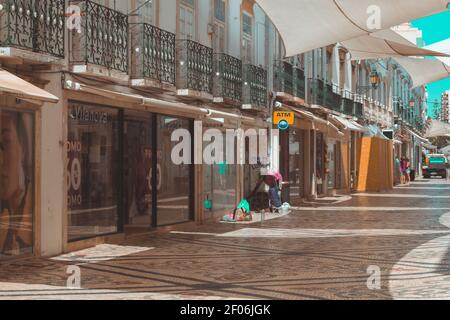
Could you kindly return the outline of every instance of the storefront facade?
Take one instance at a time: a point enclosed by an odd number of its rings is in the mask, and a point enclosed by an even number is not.
[[[193,120],[178,117],[93,104],[76,101],[68,101],[69,110],[67,154],[68,241],[70,242],[112,234],[146,229],[189,221],[193,220],[193,161],[187,164],[175,165],[171,159],[172,149],[175,143],[171,141],[172,131],[182,129],[192,132]]]
[[[0,121],[1,137],[0,146],[1,175],[0,190],[0,259],[34,254],[36,242],[35,223],[37,218],[35,196],[36,183],[35,174],[35,168],[36,110],[31,104],[7,95],[1,95]]]

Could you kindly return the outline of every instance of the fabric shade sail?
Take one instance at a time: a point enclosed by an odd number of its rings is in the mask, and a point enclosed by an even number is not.
[[[0,92],[9,93],[21,98],[40,101],[45,102],[50,102],[55,103],[59,101],[59,98],[40,88],[24,80],[5,70],[0,69]]]
[[[450,38],[443,41],[425,47],[426,49],[433,50],[445,53],[450,54]],[[450,66],[450,58],[448,57],[438,57],[439,60],[443,62],[447,65]]]
[[[445,123],[437,120],[430,120],[432,121],[429,129],[426,134],[427,139],[428,138],[439,137],[450,137],[450,124]]]
[[[413,81],[413,86],[414,88],[447,78],[450,76],[450,67],[443,62],[439,60],[433,59],[426,59],[406,57],[398,57],[394,58],[409,74]]]
[[[384,58],[400,56],[432,56],[449,57],[448,54],[440,52],[417,47],[415,44],[411,43],[396,32],[390,29],[388,29],[372,33],[369,35],[365,35],[348,40],[341,43],[350,53],[352,60],[358,60]]]
[[[399,24],[446,10],[448,0],[415,0],[412,4],[411,0],[288,0],[255,0],[271,19],[283,39],[286,50],[286,56],[291,56],[329,45],[378,31],[369,24],[373,15],[379,13],[379,18],[380,25],[375,25],[379,29],[386,29]]]

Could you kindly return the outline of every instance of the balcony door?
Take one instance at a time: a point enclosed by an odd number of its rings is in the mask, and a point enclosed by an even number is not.
[[[179,14],[179,33],[180,39],[184,39],[193,40],[195,39],[195,0],[183,0],[180,5]]]
[[[215,0],[214,5],[214,35],[213,48],[215,53],[226,53],[226,27],[225,29],[226,21],[226,0]]]
[[[243,63],[253,63],[253,16],[252,16],[246,12],[244,12],[242,16],[242,59]]]

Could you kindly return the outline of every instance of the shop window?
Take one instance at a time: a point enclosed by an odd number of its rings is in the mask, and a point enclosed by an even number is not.
[[[124,181],[123,200],[123,204],[125,212],[125,226],[137,226],[147,228],[152,225],[152,184],[153,160],[155,156],[152,145],[153,141],[152,138],[153,118],[152,114],[143,112],[135,112],[126,110],[125,114],[124,127],[123,177]]]
[[[118,113],[116,109],[71,102],[70,107],[68,140],[67,147],[67,178],[68,200],[68,236],[70,242],[76,240],[118,232],[118,200],[119,154],[118,131]]]
[[[156,123],[157,127],[157,193],[158,191],[157,200],[157,222],[158,226],[167,225],[189,221],[191,218],[191,206],[193,188],[191,185],[193,164],[175,164],[172,160],[171,156],[173,147],[179,143],[170,141],[173,132],[178,129],[183,129],[191,132],[192,121],[163,115],[157,117]],[[192,157],[192,150],[190,150],[191,155]]]
[[[0,169],[1,171],[0,182],[0,258],[34,253],[33,252],[33,225],[34,169],[34,118],[32,113],[4,110],[0,110]]]

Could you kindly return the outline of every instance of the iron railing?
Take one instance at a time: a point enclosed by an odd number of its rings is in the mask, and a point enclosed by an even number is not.
[[[301,68],[294,67],[294,86],[295,90],[294,95],[299,98],[304,99],[305,99],[306,95],[305,89],[306,91],[305,82],[305,75],[304,70],[300,69]]]
[[[242,98],[242,64],[241,60],[226,54],[218,53],[214,55],[214,97],[220,97],[230,99],[236,102],[240,103]]]
[[[176,81],[176,63],[175,40],[176,35],[146,23],[136,25],[139,39],[138,49],[133,51],[134,59],[136,66],[136,76],[156,80],[160,82],[175,85]]]
[[[317,105],[324,106],[325,104],[325,84],[323,80],[319,79],[309,79],[309,104],[313,105]]]
[[[65,39],[64,35],[65,25],[65,0],[7,0],[2,4],[3,8],[0,12],[0,45],[20,48],[50,55],[62,58],[65,54]]]
[[[70,3],[80,6],[82,14],[80,33],[73,29],[71,34],[72,44],[72,48],[71,61],[77,63],[82,62],[88,64],[93,64],[116,70],[123,72],[128,72],[128,64],[129,59],[128,52],[128,16],[120,12],[94,2],[90,0],[74,1]]]
[[[285,93],[290,95],[294,95],[294,68],[292,64],[286,61],[276,61],[274,65],[274,88],[276,92]]]
[[[333,84],[327,84],[329,83],[325,84],[325,102],[323,106],[329,109],[336,111],[341,111],[341,107],[342,101],[341,102],[342,97],[341,96],[338,92],[340,91],[339,87]]]
[[[267,71],[260,67],[251,64],[247,64],[243,66],[243,104],[248,104],[254,106],[263,108],[267,107],[268,95],[267,88],[268,84],[267,77]]]
[[[353,116],[354,116],[361,119],[362,118],[364,117],[364,100],[362,96],[360,95],[355,95],[354,110]]]
[[[177,60],[180,64],[177,68],[177,87],[180,89],[188,89],[211,94],[213,93],[213,83],[212,79],[213,67],[213,53],[212,49],[194,41],[190,40],[179,40],[176,45],[177,49]]]
[[[347,115],[352,116],[354,115],[354,105],[355,107],[354,98],[355,98],[353,93],[349,91],[345,90],[343,90],[342,95],[342,112]]]

